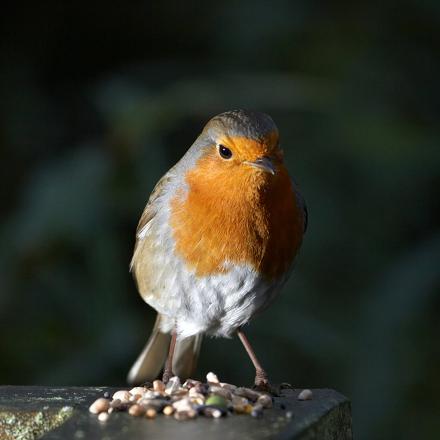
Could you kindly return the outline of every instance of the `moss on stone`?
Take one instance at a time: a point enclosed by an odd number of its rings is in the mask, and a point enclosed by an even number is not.
[[[3,440],[35,440],[39,438],[44,434],[58,427],[71,417],[73,411],[72,407],[66,406],[56,410],[55,409],[39,411],[16,411],[0,410],[0,438]]]

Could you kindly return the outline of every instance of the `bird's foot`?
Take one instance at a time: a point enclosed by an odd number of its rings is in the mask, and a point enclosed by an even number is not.
[[[176,375],[170,370],[165,369],[163,373],[162,380],[163,383],[166,384],[168,383],[171,378],[172,377]]]
[[[267,382],[269,383],[261,384],[255,384],[253,387],[254,390],[260,392],[266,393],[271,395],[272,396],[276,397],[280,396],[280,391],[278,387],[274,386],[271,383]]]
[[[279,395],[279,390],[270,384],[266,373],[264,370],[260,370],[256,369],[256,375],[255,379],[254,386],[253,388],[257,391],[269,393],[269,394],[277,396]]]

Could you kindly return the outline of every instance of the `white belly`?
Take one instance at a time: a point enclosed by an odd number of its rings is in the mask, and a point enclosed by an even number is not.
[[[191,272],[184,268],[182,262],[176,260],[167,265],[160,277],[160,284],[164,287],[159,295],[143,295],[144,300],[160,313],[171,319],[164,321],[164,331],[169,331],[176,323],[179,336],[185,337],[199,333],[206,333],[211,335],[228,337],[239,327],[245,324],[271,299],[277,287],[264,281],[253,269],[245,266],[229,266],[227,273],[203,277],[197,277]]]

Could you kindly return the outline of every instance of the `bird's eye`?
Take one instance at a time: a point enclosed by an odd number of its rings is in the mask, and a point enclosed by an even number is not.
[[[220,156],[225,159],[230,159],[232,156],[232,151],[228,148],[221,144],[219,144],[218,147]]]

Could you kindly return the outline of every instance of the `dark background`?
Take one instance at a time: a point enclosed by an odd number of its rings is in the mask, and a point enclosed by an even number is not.
[[[352,398],[355,434],[358,439],[386,438],[391,439],[435,438],[439,431],[439,338],[440,236],[439,223],[440,147],[439,143],[440,1],[299,1],[103,2],[50,2],[18,1],[2,6],[0,51],[1,79],[0,185],[1,201],[0,246],[0,382],[4,384],[123,384],[128,370],[145,341],[153,321],[153,311],[140,300],[128,270],[137,221],[156,180],[187,150],[207,120],[216,113],[239,107],[259,109],[272,115],[279,127],[289,169],[301,185],[310,213],[309,228],[296,269],[278,301],[249,327],[249,336],[274,382],[288,381],[298,387],[332,387]],[[205,340],[199,374],[214,370],[224,380],[247,384],[253,379],[252,367],[237,340]]]

